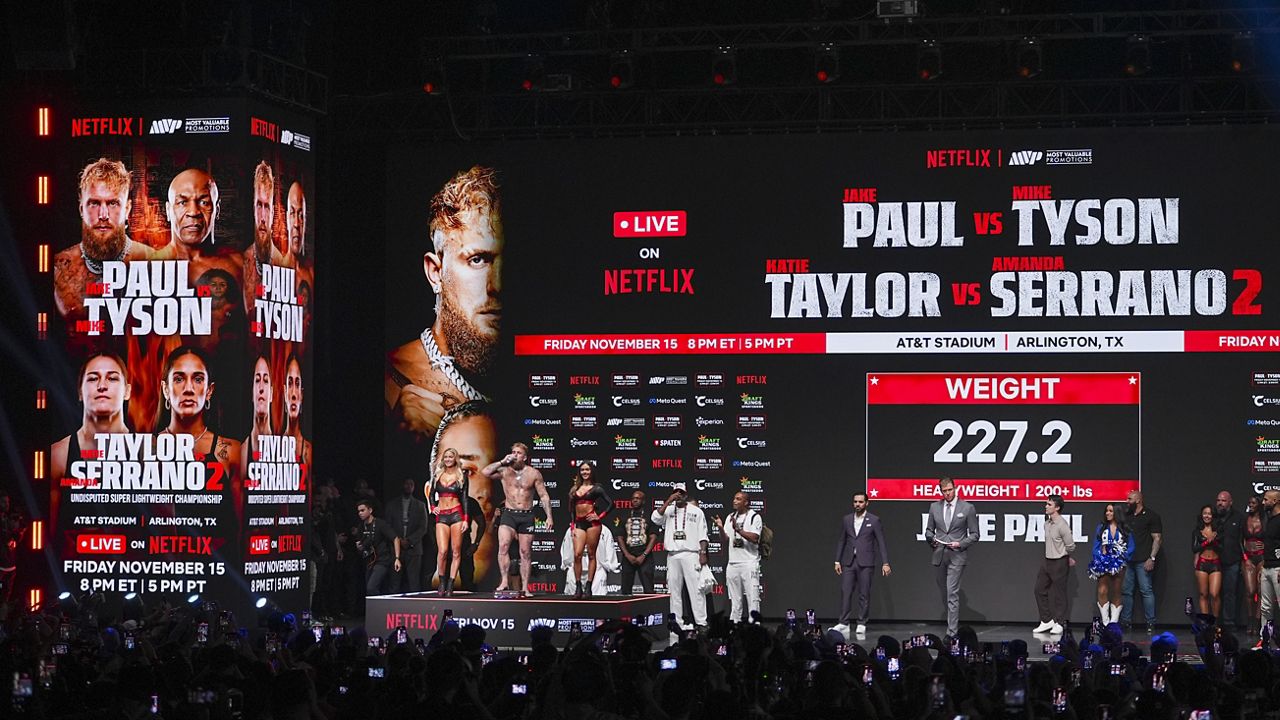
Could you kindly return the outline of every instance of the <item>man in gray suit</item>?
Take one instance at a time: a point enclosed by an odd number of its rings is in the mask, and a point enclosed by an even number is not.
[[[386,518],[401,541],[403,561],[401,572],[393,574],[390,585],[390,593],[409,592],[420,592],[423,588],[423,546],[428,527],[428,511],[424,501],[414,496],[415,480],[407,477],[402,481],[402,497],[387,502],[386,511]]]
[[[835,573],[841,577],[842,600],[839,622],[834,628],[847,638],[855,593],[858,599],[856,635],[864,638],[869,612],[871,585],[874,574],[872,569],[879,563],[883,576],[891,574],[881,523],[878,516],[868,513],[868,495],[862,491],[853,495],[853,513],[844,516],[842,535],[837,547],[834,567]]]
[[[955,636],[958,631],[960,583],[967,561],[967,550],[979,537],[977,514],[972,504],[966,501],[957,499],[954,481],[948,477],[942,477],[937,484],[943,498],[930,506],[924,535],[926,540],[934,550],[931,563],[937,568],[937,582],[946,600],[948,635]]]

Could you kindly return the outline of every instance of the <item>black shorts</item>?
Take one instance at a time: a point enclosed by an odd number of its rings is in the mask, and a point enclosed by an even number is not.
[[[504,526],[514,528],[518,534],[533,534],[535,523],[534,513],[532,509],[526,510],[503,508],[501,512],[500,521],[500,526]]]
[[[450,526],[454,524],[462,522],[463,518],[460,509],[455,509],[445,512],[436,514],[436,522],[443,525]]]
[[[593,527],[601,527],[601,522],[599,519],[595,520],[589,520],[585,518],[574,518],[574,524],[575,528],[585,531],[589,530]]]

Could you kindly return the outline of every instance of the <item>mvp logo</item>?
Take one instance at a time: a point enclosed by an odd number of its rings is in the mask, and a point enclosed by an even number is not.
[[[182,126],[182,120],[174,119],[161,119],[153,121],[150,127],[149,134],[155,135],[158,134],[172,134],[178,131]]]
[[[182,120],[174,119],[160,119],[155,121],[151,124],[149,134],[155,135],[158,134],[171,134],[177,132],[182,126]]]
[[[1034,165],[1044,158],[1044,153],[1040,151],[1024,151],[1011,152],[1009,165]]]

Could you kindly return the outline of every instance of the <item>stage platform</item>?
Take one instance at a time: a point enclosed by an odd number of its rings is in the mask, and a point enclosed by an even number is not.
[[[493,593],[455,591],[450,597],[442,597],[435,591],[420,593],[366,597],[365,626],[370,634],[386,635],[403,624],[411,639],[421,638],[427,641],[438,630],[445,610],[452,610],[453,617],[460,625],[478,623],[486,632],[486,643],[505,648],[529,647],[531,627],[541,624],[553,626],[557,632],[556,644],[561,645],[574,622],[580,623],[583,633],[589,633],[608,620],[642,618],[642,625],[657,642],[667,640],[666,616],[670,605],[670,597],[664,594],[595,597],[577,600],[567,595],[538,595],[525,599],[495,597]]]

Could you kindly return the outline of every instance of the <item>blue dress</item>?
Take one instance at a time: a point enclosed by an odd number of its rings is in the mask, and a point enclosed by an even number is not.
[[[1116,575],[1124,570],[1133,551],[1129,537],[1118,528],[1113,531],[1110,527],[1100,524],[1095,532],[1095,541],[1093,547],[1092,559],[1088,568],[1088,574],[1091,579],[1095,580],[1104,575]]]

